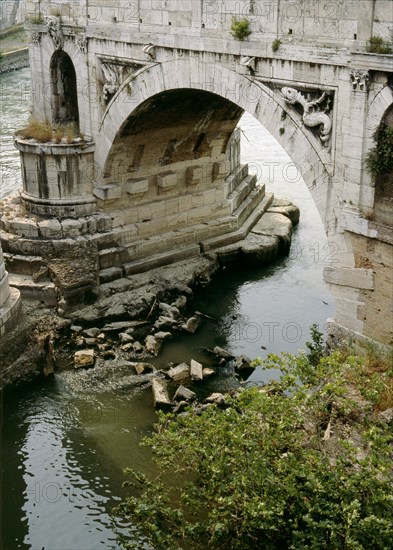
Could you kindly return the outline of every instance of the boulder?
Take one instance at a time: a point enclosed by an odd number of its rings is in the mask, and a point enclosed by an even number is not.
[[[202,364],[193,359],[191,359],[190,366],[190,370],[191,380],[196,381],[202,381],[203,379],[203,368]]]
[[[180,385],[177,390],[175,394],[174,399],[176,401],[183,401],[190,402],[196,400],[196,396],[197,397],[195,393],[184,386]]]
[[[157,378],[153,378],[152,382],[152,386],[154,405],[157,408],[166,409],[170,408],[171,404],[171,400],[170,400],[168,391],[167,384],[164,380]]]
[[[167,371],[167,375],[171,379],[175,381],[177,381],[184,380],[190,377],[190,366],[186,363],[182,363],[172,368],[171,368]]]
[[[95,353],[93,349],[86,349],[84,350],[80,350],[75,352],[74,357],[74,367],[77,368],[85,367],[90,366],[94,366],[95,360]]]

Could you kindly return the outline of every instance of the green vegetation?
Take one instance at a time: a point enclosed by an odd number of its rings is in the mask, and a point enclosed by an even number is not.
[[[40,25],[38,24],[43,24],[45,21],[43,16],[41,15],[43,14],[39,14],[37,15],[31,16],[28,20],[30,23]]]
[[[151,447],[159,468],[158,478],[152,480],[130,469],[126,471],[131,494],[116,508],[116,512],[133,522],[131,541],[122,541],[123,547],[138,549],[150,544],[155,550],[196,549],[287,549],[376,550],[389,548],[393,539],[392,448],[393,435],[391,425],[378,414],[393,404],[393,370],[390,362],[378,358],[370,351],[365,359],[346,351],[337,351],[328,356],[323,355],[322,335],[314,325],[312,341],[307,344],[309,354],[270,356],[261,364],[264,370],[279,369],[282,374],[280,380],[259,388],[246,389],[227,399],[224,410],[212,405],[199,414],[191,407],[186,415],[160,414],[155,433],[143,442]],[[170,474],[171,486],[164,482]]]
[[[272,43],[272,50],[273,52],[277,52],[279,48],[282,43],[280,39],[275,39]]]
[[[238,40],[242,41],[246,38],[251,34],[251,30],[249,28],[249,21],[246,19],[240,19],[240,20],[235,17],[232,17],[231,30],[231,35]]]
[[[42,143],[53,141],[56,143],[64,142],[68,143],[72,143],[74,139],[79,138],[83,139],[83,135],[79,131],[75,123],[59,124],[52,125],[48,120],[40,121],[32,119],[29,123],[27,127],[16,132],[16,136],[26,139],[34,139]]]
[[[374,147],[369,150],[366,156],[366,167],[370,174],[375,178],[379,175],[385,173],[390,173],[393,169],[393,127],[390,127],[383,123],[381,123],[374,132],[373,139],[376,144]]]
[[[386,42],[384,41],[382,37],[378,36],[372,36],[368,41],[366,49],[367,49],[367,52],[372,53],[386,54],[390,54],[392,53],[392,49],[390,45]]]
[[[285,128],[281,127],[280,126],[279,131],[280,135],[283,135],[285,132]]]

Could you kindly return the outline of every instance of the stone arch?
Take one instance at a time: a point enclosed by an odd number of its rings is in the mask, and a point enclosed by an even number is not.
[[[108,173],[106,165],[114,142],[126,126],[129,117],[145,104],[150,98],[171,90],[193,89],[209,92],[230,102],[243,110],[248,112],[264,125],[283,147],[296,165],[311,193],[325,226],[326,232],[335,234],[337,230],[337,219],[336,210],[340,204],[339,196],[335,189],[333,177],[334,168],[332,159],[317,137],[304,127],[300,116],[286,104],[280,93],[251,77],[239,74],[225,67],[193,59],[183,59],[147,66],[125,80],[110,103],[103,117],[96,143],[96,162],[103,175]],[[284,110],[286,114],[284,123],[282,117]],[[285,125],[285,133],[279,131]]]
[[[91,124],[89,96],[87,54],[79,49],[76,40],[72,37],[66,36],[62,49],[56,49],[51,38],[48,34],[43,34],[41,40],[43,45],[37,70],[32,72],[32,85],[34,97],[33,108],[33,114],[36,118],[52,120],[52,96],[51,67],[52,61],[57,52],[62,52],[69,56],[74,68],[77,68],[77,94],[79,117],[79,129],[85,134],[92,135]]]
[[[57,49],[54,53],[51,59],[50,66],[50,72],[52,99],[52,120],[56,123],[68,123],[72,122],[79,125],[79,113],[77,89],[77,80],[75,68],[70,56],[61,49]]]

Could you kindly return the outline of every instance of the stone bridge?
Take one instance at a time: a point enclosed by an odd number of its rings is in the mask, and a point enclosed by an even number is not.
[[[45,143],[18,137],[15,143],[21,154],[23,187],[20,199],[11,198],[5,205],[1,226],[1,241],[12,283],[28,295],[30,288],[40,288],[49,302],[55,280],[39,282],[49,257],[68,266],[84,257],[89,258],[89,271],[102,282],[205,252],[243,239],[274,199],[256,175],[240,164],[239,119],[245,110],[262,123],[287,152],[309,188],[326,229],[333,260],[324,270],[324,278],[336,299],[336,325],[384,343],[392,343],[392,173],[372,178],[365,169],[365,154],[374,145],[372,134],[381,123],[393,126],[393,55],[367,52],[370,37],[380,37],[388,43],[392,40],[392,3],[388,0],[296,0],[158,0],[54,2],[25,1],[33,86],[33,118],[41,122],[48,120],[58,128]],[[250,33],[242,40],[231,34],[231,26],[246,19]],[[69,124],[79,127],[79,137],[73,136]]]

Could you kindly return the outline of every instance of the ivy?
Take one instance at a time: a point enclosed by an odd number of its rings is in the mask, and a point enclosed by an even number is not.
[[[390,127],[383,123],[381,123],[376,129],[373,135],[373,141],[377,144],[369,150],[366,156],[366,166],[369,173],[375,178],[382,174],[390,172],[393,170],[393,127]]]

